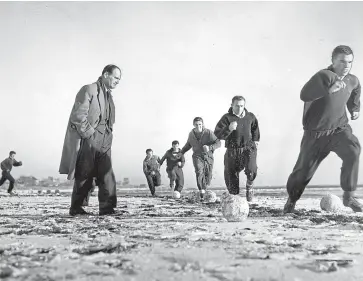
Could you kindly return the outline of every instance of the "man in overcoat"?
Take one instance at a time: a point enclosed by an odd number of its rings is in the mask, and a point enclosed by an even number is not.
[[[65,138],[63,148],[62,156],[59,170],[60,174],[67,174],[69,180],[74,179],[74,183],[71,202],[71,206],[69,212],[71,216],[88,214],[82,207],[84,201],[93,186],[94,177],[96,179],[99,190],[98,194],[99,204],[99,215],[106,215],[115,213],[116,202],[117,204],[116,189],[116,182],[114,173],[112,167],[111,158],[112,132],[115,119],[115,108],[112,96],[111,91],[116,88],[121,78],[121,69],[115,65],[108,65],[103,69],[102,74],[96,82],[82,87],[76,97],[69,119]]]

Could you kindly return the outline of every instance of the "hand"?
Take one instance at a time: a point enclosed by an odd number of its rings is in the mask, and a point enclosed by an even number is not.
[[[234,122],[231,122],[229,126],[229,130],[232,131],[236,130],[237,126],[237,122],[236,121],[232,121]]]
[[[182,162],[178,162],[178,166],[181,167],[182,166]]]
[[[341,81],[342,80],[338,80],[336,81],[335,81],[333,85],[329,88],[329,93],[331,94],[339,91],[340,90],[345,88],[346,86],[345,82]]]
[[[359,112],[353,112],[351,116],[351,120],[355,120],[359,118],[360,114]]]
[[[94,139],[95,133],[91,135],[87,138],[86,139],[86,140],[90,140]]]
[[[209,150],[209,146],[205,145],[203,145],[203,150],[204,152],[208,152]]]
[[[254,143],[255,143],[256,148],[258,148],[259,142],[255,141]]]
[[[17,162],[20,164],[18,165],[22,165],[22,161]]]
[[[151,171],[151,175],[155,175],[155,172],[153,171]]]

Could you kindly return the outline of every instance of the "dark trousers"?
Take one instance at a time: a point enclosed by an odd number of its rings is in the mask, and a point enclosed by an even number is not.
[[[87,195],[84,200],[83,203],[82,207],[83,206],[88,206],[89,204],[89,199],[93,192],[94,192],[95,188],[95,184],[93,181],[92,186],[91,190],[87,193]]]
[[[161,185],[161,177],[160,172],[157,171],[156,170],[154,175],[148,174],[146,174],[146,177],[151,194],[154,195],[155,193],[155,187]]]
[[[357,187],[359,163],[360,152],[361,150],[360,144],[356,136],[353,135],[351,127],[347,126],[344,130],[327,136],[322,136],[318,138],[309,135],[309,133],[305,132],[302,141],[299,156],[292,173],[290,175],[287,182],[287,191],[291,200],[296,201],[300,198],[309,182],[312,178],[321,162],[328,156],[331,151],[335,152],[343,161],[341,171],[340,182],[341,186],[344,191],[355,191]]]
[[[8,193],[9,193],[13,190],[15,182],[15,180],[10,173],[11,172],[3,171],[2,172],[2,176],[0,180],[0,186],[2,186],[5,181],[8,180],[9,180],[10,184],[9,182]]]
[[[114,173],[112,168],[111,157],[112,133],[107,131],[103,134],[96,131],[90,139],[82,139],[81,145],[76,164],[75,177],[71,202],[71,208],[78,208],[82,206],[84,200],[87,196],[93,186],[94,176],[96,179],[99,191],[98,193],[99,207],[99,211],[109,211],[116,207],[117,200],[116,191],[116,182]]]
[[[225,183],[230,194],[236,195],[240,193],[239,184],[239,174],[243,169],[246,175],[249,182],[253,182],[257,175],[257,166],[256,162],[257,158],[257,150],[255,146],[251,147],[241,148],[227,148],[224,158],[224,173]]]
[[[214,159],[212,154],[208,153],[204,153],[201,155],[193,155],[192,160],[193,158],[193,163],[195,170],[197,185],[199,190],[205,190],[206,186],[210,185],[212,179],[213,169]]]
[[[176,191],[181,192],[183,188],[184,184],[184,177],[182,168],[178,166],[176,166],[169,170],[167,170],[168,176],[170,180],[170,183],[174,183],[175,181],[175,186],[174,191]]]

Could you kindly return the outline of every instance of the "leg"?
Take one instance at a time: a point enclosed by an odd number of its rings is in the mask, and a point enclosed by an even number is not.
[[[161,185],[161,176],[159,172],[155,172],[155,174],[153,178],[154,180],[154,186],[156,186],[156,187]]]
[[[330,136],[323,136],[317,139],[311,136],[306,133],[303,137],[301,144],[299,156],[292,173],[290,175],[287,182],[287,191],[289,195],[289,199],[284,208],[284,212],[291,212],[294,210],[295,204],[300,198],[303,193],[305,188],[308,184],[312,178],[320,164],[330,153],[329,143],[330,145]]]
[[[204,190],[206,189],[205,174],[205,169],[204,160],[199,156],[194,156],[194,154],[192,158],[193,160],[193,165],[195,170],[197,185],[199,191]]]
[[[92,189],[93,177],[88,178],[83,180],[75,179],[73,189],[71,200],[71,210],[73,210],[77,212],[76,210],[82,210],[79,212],[83,213],[82,209],[80,208],[83,206],[88,206],[88,203],[90,191]]]
[[[357,187],[359,167],[359,160],[361,149],[360,143],[356,136],[353,135],[350,125],[348,128],[341,132],[333,136],[333,144],[332,150],[343,160],[341,171],[341,186],[344,191],[343,201],[344,205],[350,207],[355,211],[362,212],[363,207],[354,197],[354,193]]]
[[[147,182],[152,196],[153,194],[154,196],[155,190],[153,176],[149,174],[147,176],[146,174]]]
[[[112,133],[105,132],[103,136],[103,141],[100,150],[96,155],[97,177],[99,185],[98,184],[99,190],[98,197],[99,201],[99,205],[100,215],[114,213],[114,209],[117,204],[116,185],[116,181],[114,173],[112,168],[111,155],[112,137],[113,139]]]
[[[213,170],[214,160],[213,156],[210,156],[206,162],[205,161],[206,167],[206,185],[207,187],[210,186],[213,174]]]
[[[233,149],[227,149],[224,158],[225,168],[224,172],[226,185],[228,190],[230,194],[236,195],[239,194],[239,174],[243,168],[239,166],[241,166],[242,160],[237,150]]]
[[[92,183],[92,187],[88,193],[87,194],[87,195],[84,200],[82,206],[88,206],[89,204],[89,199],[92,193],[94,192],[95,188],[95,183],[94,180]]]
[[[248,149],[243,152],[243,160],[245,169],[244,170],[245,174],[247,178],[246,189],[246,198],[249,203],[253,200],[253,183],[257,175],[257,166],[256,162],[257,158],[257,150],[255,149]]]
[[[0,186],[2,186],[6,180],[7,179],[4,175],[5,172],[3,170],[2,175],[2,176],[0,180]]]
[[[170,187],[173,189],[175,185],[176,175],[175,169],[178,167],[174,167],[173,169],[169,170],[167,170],[168,176],[170,180]]]
[[[181,193],[184,185],[184,177],[182,168],[179,168],[179,167],[175,170],[176,176],[176,186],[174,191],[179,191],[177,192]]]
[[[8,173],[7,178],[9,181],[8,193],[12,193],[13,187],[14,189],[15,180],[10,173]]]
[[[75,214],[80,213],[85,213],[81,207],[83,203],[89,192],[92,188],[94,180],[93,178],[94,170],[94,161],[95,149],[91,140],[83,140],[81,141],[81,145],[77,160],[75,172],[75,178],[72,195],[70,213]]]

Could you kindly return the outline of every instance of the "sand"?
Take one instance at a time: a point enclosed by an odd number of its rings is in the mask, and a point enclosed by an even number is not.
[[[90,206],[85,208],[95,215],[71,218],[68,214],[70,198],[67,194],[63,196],[31,196],[9,197],[0,193],[0,278],[7,280],[127,280],[147,281],[194,280],[244,281],[281,280],[291,281],[314,280],[324,281],[345,280],[363,280],[363,215],[354,213],[347,208],[338,214],[331,214],[320,210],[319,198],[303,198],[297,203],[297,214],[283,215],[282,210],[285,201],[285,197],[257,196],[251,207],[248,219],[244,222],[228,223],[221,215],[219,203],[209,204],[189,204],[185,199],[175,200],[168,196],[153,198],[148,196],[138,197],[122,196],[118,198],[118,209],[123,215],[99,217],[97,197],[91,197]]]

